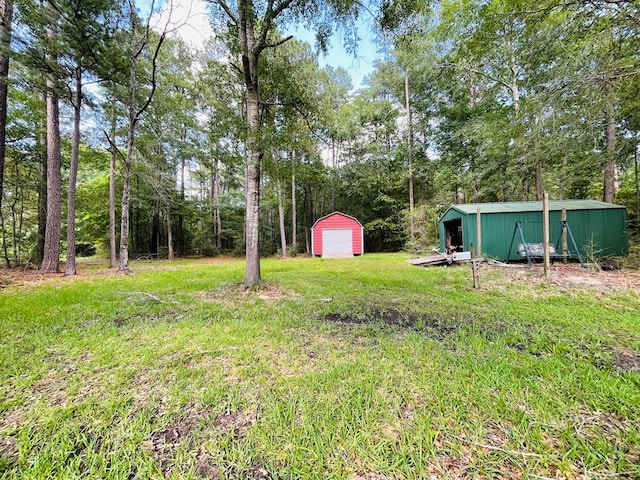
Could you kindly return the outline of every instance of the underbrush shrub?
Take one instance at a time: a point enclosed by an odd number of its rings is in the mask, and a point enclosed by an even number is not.
[[[97,249],[95,245],[91,243],[87,242],[77,242],[75,246],[75,253],[77,257],[91,257],[97,254]]]
[[[438,245],[439,225],[438,227],[439,213],[437,206],[425,205],[418,205],[413,211],[405,210],[402,216],[403,226],[407,240],[405,244],[405,249],[408,253],[417,254],[421,254],[430,252]],[[412,225],[413,223],[413,236],[411,235]]]

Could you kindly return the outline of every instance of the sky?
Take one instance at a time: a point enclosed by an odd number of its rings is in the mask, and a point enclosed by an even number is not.
[[[373,65],[377,55],[377,49],[372,39],[371,26],[373,19],[367,16],[358,22],[358,32],[360,39],[357,55],[355,57],[344,50],[340,33],[336,33],[331,39],[331,46],[327,54],[320,54],[319,61],[321,67],[328,65],[345,68],[352,77],[353,86],[355,91],[363,86],[365,77],[373,71]],[[205,0],[166,0],[166,6],[163,13],[154,17],[156,28],[161,28],[170,21],[169,28],[175,28],[178,35],[197,48],[201,48],[205,41],[214,33],[209,22]],[[314,33],[301,27],[288,29],[287,33],[314,46],[315,42]],[[170,18],[168,13],[172,6]]]
[[[373,72],[374,68],[374,62],[378,56],[376,47],[373,41],[371,19],[365,18],[358,22],[358,33],[360,40],[356,55],[347,52],[344,47],[340,32],[336,32],[331,39],[329,51],[325,54],[319,54],[319,63],[321,67],[328,65],[335,67],[343,67],[351,75],[353,84],[354,90],[360,89],[363,85],[366,76]],[[314,46],[315,44],[315,36],[313,32],[300,27],[287,30],[287,33],[293,35],[300,40],[304,41]]]

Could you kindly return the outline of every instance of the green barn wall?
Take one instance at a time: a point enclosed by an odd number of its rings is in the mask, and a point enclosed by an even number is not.
[[[628,252],[628,240],[626,226],[626,211],[623,207],[567,210],[567,222],[582,256],[593,255],[597,257],[610,256],[626,256]],[[516,222],[520,220],[525,239],[529,243],[542,243],[542,211],[493,212],[482,213],[483,204],[477,204],[481,209],[482,237],[482,253],[484,257],[507,260],[508,253]],[[445,250],[445,222],[457,219],[461,219],[463,238],[463,251],[473,251],[477,248],[476,213],[469,213],[477,205],[465,205],[466,213],[452,207],[444,214],[439,223],[441,252]],[[560,238],[562,210],[550,210],[550,242],[555,245]],[[521,241],[520,234],[516,231],[510,259],[518,259],[517,246]],[[575,252],[569,236],[568,243],[570,254],[575,257]]]

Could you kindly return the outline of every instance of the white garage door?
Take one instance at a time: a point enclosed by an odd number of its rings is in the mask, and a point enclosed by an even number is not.
[[[322,241],[323,248],[322,257],[327,258],[334,258],[353,257],[352,239],[352,229],[324,229],[322,232]]]

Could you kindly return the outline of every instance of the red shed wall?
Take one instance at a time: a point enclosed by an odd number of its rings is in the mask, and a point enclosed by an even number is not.
[[[354,219],[340,214],[333,214],[323,219],[322,219],[315,224],[312,230],[313,240],[313,255],[322,255],[322,229],[343,229],[352,228],[353,250],[354,255],[359,255],[363,253],[363,236],[362,227],[360,223]]]

